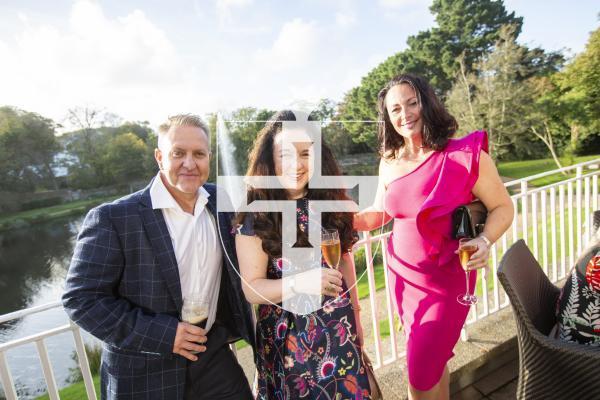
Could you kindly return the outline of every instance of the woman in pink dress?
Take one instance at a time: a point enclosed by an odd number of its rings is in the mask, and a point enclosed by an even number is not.
[[[513,219],[513,205],[488,152],[487,134],[482,131],[474,132],[460,139],[450,139],[458,128],[456,120],[446,110],[426,81],[414,75],[406,74],[394,78],[379,92],[378,103],[380,124],[378,130],[380,148],[379,185],[373,206],[355,216],[354,225],[357,230],[373,230],[394,219],[393,231],[388,243],[387,256],[390,279],[390,288],[403,324],[406,340],[409,399],[449,399],[449,374],[447,366],[470,307],[459,304],[457,297],[466,291],[465,273],[460,264],[457,254],[458,242],[451,236],[451,214],[456,207],[478,198],[484,203],[489,212],[483,233],[471,241],[479,248],[472,256],[468,265],[471,292],[476,284],[477,269],[487,266],[490,246],[507,230]]]

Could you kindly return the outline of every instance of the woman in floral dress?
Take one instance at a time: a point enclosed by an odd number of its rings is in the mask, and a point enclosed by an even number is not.
[[[328,267],[324,261],[320,262],[322,269],[314,269],[294,274],[290,262],[282,258],[282,214],[274,212],[239,213],[236,245],[245,296],[251,303],[258,304],[256,360],[258,375],[258,399],[370,399],[370,391],[367,373],[361,358],[362,330],[360,323],[355,271],[351,248],[356,239],[352,227],[352,213],[323,213],[322,227],[338,229],[342,251],[339,271]],[[284,189],[260,189],[250,186],[248,190],[248,203],[257,200],[296,200],[297,240],[295,247],[308,247],[308,225],[319,221],[309,220],[310,200],[349,200],[343,189],[309,189],[308,185],[314,159],[313,148],[308,140],[288,146],[283,138],[288,132],[282,129],[282,121],[296,121],[295,115],[290,111],[283,111],[275,115],[260,132],[250,155],[247,176],[277,176]],[[282,308],[282,304],[301,303],[309,296],[322,295],[323,299],[316,311],[305,313],[295,313]],[[329,148],[322,142],[322,175],[340,175],[339,169]]]

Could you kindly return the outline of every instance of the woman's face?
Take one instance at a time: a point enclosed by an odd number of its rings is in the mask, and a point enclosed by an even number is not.
[[[304,131],[287,129],[279,132],[274,136],[273,156],[276,174],[279,180],[291,197],[302,196],[307,188],[308,182],[312,175],[314,163],[314,151],[310,137]]]
[[[423,130],[423,124],[421,111],[421,107],[415,92],[411,85],[406,83],[401,83],[390,88],[385,99],[385,103],[389,118],[396,131],[402,136],[407,139],[411,139],[421,135]]]

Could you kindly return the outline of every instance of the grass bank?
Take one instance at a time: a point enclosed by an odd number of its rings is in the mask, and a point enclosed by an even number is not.
[[[83,200],[42,208],[24,211],[0,216],[0,231],[26,227],[38,223],[74,215],[80,215],[97,205],[113,200],[121,196],[112,195],[112,196],[93,198],[94,199]]]
[[[61,400],[79,400],[86,399],[87,395],[83,381],[81,381],[76,383],[59,390],[59,396]],[[98,398],[100,398],[100,376],[96,374],[93,378],[96,393]],[[47,394],[38,397],[34,400],[49,400],[49,396]]]
[[[558,168],[552,157],[547,159],[530,160],[509,162],[503,162],[498,164],[498,169],[501,176],[515,179],[519,179],[549,171],[554,170]],[[567,175],[557,174],[547,177],[535,180],[531,182],[534,186],[543,186],[576,176],[574,172]],[[575,157],[574,164],[585,162],[600,158],[600,155],[587,156]],[[569,165],[567,159],[561,159],[561,163],[564,167]]]

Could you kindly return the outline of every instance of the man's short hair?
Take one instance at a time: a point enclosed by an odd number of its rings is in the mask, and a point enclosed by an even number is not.
[[[203,130],[207,137],[208,143],[210,149],[210,132],[209,128],[207,124],[200,116],[192,114],[180,114],[168,117],[167,121],[160,125],[158,129],[158,140],[160,144],[161,137],[167,133],[171,127],[182,126],[188,126],[197,127]]]

